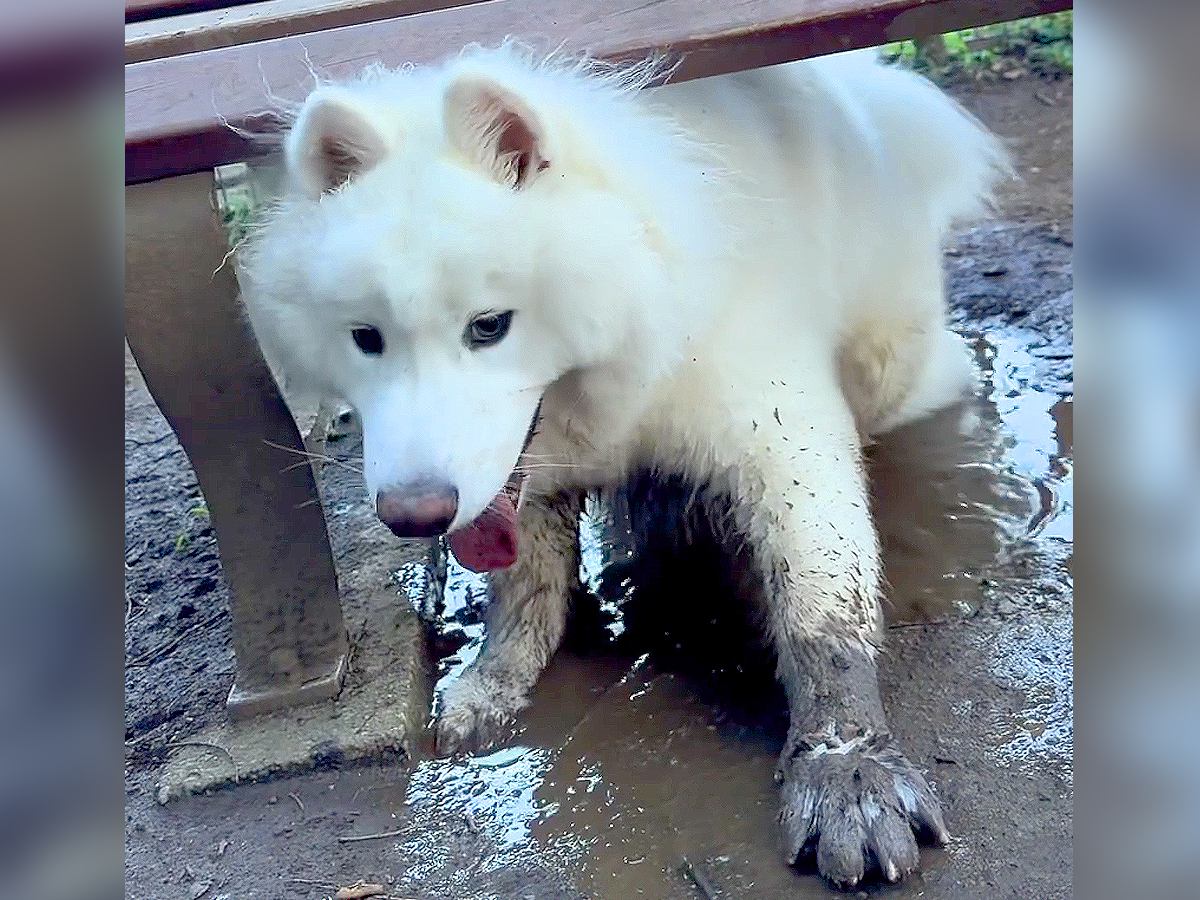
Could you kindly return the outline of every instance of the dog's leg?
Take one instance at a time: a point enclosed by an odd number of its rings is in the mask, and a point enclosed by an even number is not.
[[[518,560],[511,568],[492,574],[492,597],[487,614],[485,643],[477,660],[447,687],[441,699],[442,708],[436,726],[437,753],[444,755],[481,749],[499,738],[521,708],[528,704],[528,694],[559,644],[564,632],[570,590],[578,580],[579,564],[577,529],[582,498],[574,494],[562,494],[549,498],[539,498],[523,504],[520,516],[520,552]]]
[[[782,784],[782,822],[787,860],[792,864],[814,852],[819,873],[842,887],[855,885],[874,867],[891,882],[918,866],[917,833],[945,840],[946,834],[938,803],[922,776],[895,747],[887,727],[877,682],[876,655],[881,635],[880,562],[854,424],[849,409],[832,402],[813,408],[797,398],[777,396],[756,421],[749,458],[743,454],[735,481],[735,519],[750,539],[765,582],[768,624],[778,657],[778,674],[789,699],[791,728],[776,773]]]

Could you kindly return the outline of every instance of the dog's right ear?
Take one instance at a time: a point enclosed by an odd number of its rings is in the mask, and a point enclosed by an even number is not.
[[[371,169],[387,156],[393,145],[387,129],[377,113],[345,89],[330,86],[318,89],[307,98],[286,141],[285,160],[288,171],[300,188],[313,199],[339,188],[352,178]]]
[[[444,100],[444,119],[450,143],[462,154],[497,180],[515,189],[524,188],[541,172],[550,166],[546,134],[538,116],[517,94],[489,79],[472,75],[463,75],[448,87]]]

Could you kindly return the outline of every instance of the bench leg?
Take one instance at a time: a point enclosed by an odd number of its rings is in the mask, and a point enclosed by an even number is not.
[[[348,644],[328,535],[311,467],[298,453],[305,449],[295,423],[265,362],[241,308],[235,277],[229,264],[217,271],[229,247],[212,206],[213,177],[203,174],[128,187],[126,191],[126,337],[150,391],[187,452],[207,502],[231,596],[237,674],[227,705],[235,719],[337,695],[344,677]]]

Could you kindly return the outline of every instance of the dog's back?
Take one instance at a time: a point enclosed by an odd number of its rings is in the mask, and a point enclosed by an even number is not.
[[[729,306],[721,333],[777,334],[793,345],[836,348],[844,390],[865,434],[877,433],[952,402],[965,388],[971,373],[961,343],[947,334],[940,246],[953,223],[981,215],[1008,164],[1001,144],[961,107],[919,75],[881,65],[871,54],[851,53],[663,88],[656,98],[726,162],[724,202],[734,238],[724,256],[722,294]],[[745,321],[760,319],[747,333]]]

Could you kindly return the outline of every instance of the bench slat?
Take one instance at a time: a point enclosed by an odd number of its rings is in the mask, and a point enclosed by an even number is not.
[[[125,28],[125,63],[132,63],[287,36],[311,33],[322,30],[475,3],[482,0],[263,0],[244,5],[129,23]]]
[[[590,53],[605,59],[637,58],[659,49],[688,54],[674,78],[679,80],[780,63],[801,58],[1069,9],[1071,0],[755,0],[702,3],[691,0],[598,0],[589,4],[569,0],[492,0],[474,5],[128,65],[126,69],[126,181],[131,183],[198,171],[253,156],[261,149],[227,128],[221,120],[243,125],[270,108],[267,88],[284,99],[301,99],[312,84],[307,61],[322,75],[345,78],[373,61],[391,66],[435,61],[471,42],[494,43],[511,34]]]
[[[256,0],[125,0],[125,22],[141,21],[203,10],[217,9],[256,2]]]

